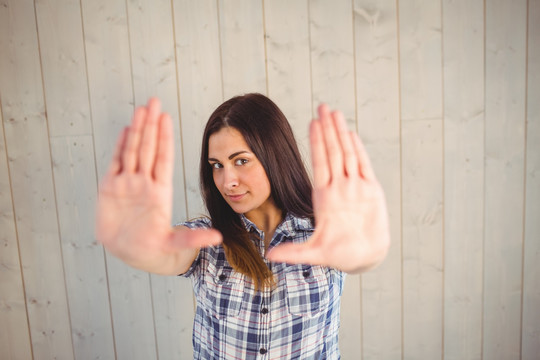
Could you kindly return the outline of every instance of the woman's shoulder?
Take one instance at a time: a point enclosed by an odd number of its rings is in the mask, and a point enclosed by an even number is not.
[[[187,227],[191,229],[207,229],[212,227],[212,223],[210,218],[206,216],[203,216],[196,218],[182,222],[179,223],[174,226],[183,226]]]
[[[314,231],[314,226],[313,222],[310,218],[306,217],[302,217],[294,215],[295,214],[288,213],[285,217],[283,224],[288,228],[295,231],[306,231],[310,232]]]

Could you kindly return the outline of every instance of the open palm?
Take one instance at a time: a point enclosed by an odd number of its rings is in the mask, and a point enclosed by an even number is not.
[[[379,264],[387,254],[390,241],[388,219],[384,193],[375,176],[366,152],[357,134],[347,130],[345,120],[340,112],[331,113],[326,105],[320,105],[318,118],[311,123],[310,134],[314,180],[313,201],[316,225],[315,233],[306,243],[300,244],[289,243],[277,246],[268,253],[269,260],[293,263],[307,263],[328,266],[348,272],[358,272],[367,270]]]
[[[221,236],[217,231],[191,230],[184,228],[172,229],[171,224],[173,185],[172,187],[173,158],[172,122],[167,114],[161,113],[159,100],[151,98],[146,107],[137,108],[134,114],[131,126],[123,131],[118,140],[113,158],[106,174],[100,184],[97,210],[96,235],[99,241],[113,254],[132,266],[147,271],[166,274],[178,274],[194,258],[199,247],[215,244],[221,242]]]

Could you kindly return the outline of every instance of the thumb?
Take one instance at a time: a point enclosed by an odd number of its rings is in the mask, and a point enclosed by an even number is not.
[[[173,230],[170,237],[170,243],[171,247],[179,249],[184,248],[198,248],[219,245],[222,241],[222,234],[218,230],[212,229],[190,229],[186,227],[178,227]]]
[[[283,262],[291,264],[304,264],[319,265],[323,264],[324,260],[319,251],[316,247],[312,245],[314,243],[310,242],[299,244],[288,243],[279,245],[269,250],[266,256],[267,259],[273,262]]]

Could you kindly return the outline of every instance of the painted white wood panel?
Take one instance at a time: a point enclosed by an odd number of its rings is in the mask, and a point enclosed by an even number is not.
[[[442,359],[442,341],[443,311],[442,306],[443,290],[442,195],[442,124],[441,119],[427,120],[407,120],[402,126],[402,179],[403,253],[403,359]]]
[[[309,124],[313,116],[311,102],[310,45],[308,15],[308,0],[297,1],[279,0],[277,1],[264,1],[266,55],[268,91],[268,95],[281,109],[291,124],[301,152],[307,164],[310,156],[309,141]]]
[[[233,1],[219,0],[219,13],[221,60],[222,64],[223,94],[226,99],[236,95],[253,92],[267,93],[265,59],[263,13],[262,0],[237,0]]]
[[[309,9],[312,85],[313,113],[317,115],[316,108],[320,103],[325,102],[332,108],[342,111],[351,129],[356,129],[355,96],[355,83],[353,25],[353,4],[351,0],[339,0],[330,2],[322,0],[311,0],[309,4]]]
[[[51,146],[60,232],[71,323],[75,359],[106,359],[115,357],[107,278],[103,247],[97,243],[94,234],[95,207],[97,184],[95,166],[87,166],[94,161],[93,137],[89,135],[51,138]]]
[[[181,153],[181,144],[179,114],[179,99],[177,86],[176,59],[174,40],[174,30],[172,9],[170,0],[162,0],[150,2],[141,0],[131,0],[127,3],[129,27],[131,60],[132,65],[134,96],[135,106],[145,105],[148,99],[153,96],[158,97],[161,101],[163,110],[171,115],[174,125],[175,162],[174,181],[173,218],[185,218],[186,213],[183,163]]]
[[[79,359],[90,358],[114,358],[114,348],[108,290],[103,248],[94,239],[94,207],[97,189],[91,119],[89,104],[86,65],[82,30],[80,2],[62,0],[52,2],[36,1],[36,18],[39,30],[40,55],[43,72],[43,84],[47,108],[47,115],[50,132],[50,143],[55,183],[55,194],[58,205],[57,209],[70,315],[74,357]]]
[[[402,210],[403,244],[402,248],[403,280],[403,359],[442,359],[443,296],[443,183],[442,101],[441,36],[441,4],[437,2],[412,0],[399,2],[399,22],[402,137]]]
[[[524,171],[526,87],[526,46],[527,2],[523,0],[510,2],[506,1],[486,1],[486,21],[485,30],[486,66],[485,105],[486,109],[485,138],[485,193],[484,250],[483,355],[484,359],[519,359],[521,354],[522,272],[524,208]]]
[[[324,102],[334,109],[342,110],[351,129],[356,131],[354,59],[353,22],[353,3],[349,0],[329,1],[309,1],[309,11],[311,57],[312,93],[314,114],[319,103]],[[342,300],[340,342],[340,349],[344,358],[352,356],[359,358],[362,337],[361,330],[361,277],[357,275],[347,275]]]
[[[23,275],[33,357],[37,359],[69,358],[73,357],[69,316],[56,211],[56,202],[54,190],[42,80],[34,5],[33,1],[4,1],[2,5],[2,31],[0,37],[2,48],[2,66],[0,70],[0,90],[4,124],[5,145],[9,154],[8,160],[21,265]]]
[[[186,203],[181,145],[175,47],[172,5],[170,0],[152,1],[132,0],[127,3],[135,105],[144,105],[150,96],[156,96],[161,100],[163,109],[171,115],[174,125],[175,160],[174,175],[173,222],[186,218]],[[152,300],[154,317],[154,323],[158,357],[164,359],[192,358],[191,334],[193,313],[192,307],[193,297],[190,283],[173,276],[151,275]]]
[[[484,12],[483,1],[454,2],[443,1],[443,60],[444,82],[444,263],[444,358],[449,360],[482,359],[483,247],[484,161],[484,20]]]
[[[216,106],[229,96],[252,91],[267,92],[286,113],[307,155],[307,124],[320,100],[344,111],[351,127],[357,128],[365,142],[379,178],[386,191],[392,227],[392,247],[384,265],[361,278],[349,276],[342,306],[341,350],[343,359],[435,359],[536,359],[540,350],[539,279],[539,211],[538,41],[539,5],[538,0],[442,2],[411,0],[275,1],[181,0],[148,2],[140,0],[35,0],[0,0],[0,108],[4,134],[0,139],[0,348],[13,359],[86,358],[101,354],[105,358],[191,358],[193,300],[188,279],[157,277],[131,270],[92,242],[94,184],[109,162],[117,134],[129,122],[134,106],[143,104],[150,95],[158,95],[176,121],[175,222],[204,213],[198,187],[199,150],[203,126]]]
[[[400,0],[399,6],[400,77],[401,85],[401,115],[403,119],[427,119],[440,118],[442,110],[442,97],[441,92],[442,86],[441,51],[441,1],[419,0]]]
[[[199,189],[199,172],[200,152],[203,130],[208,118],[213,110],[223,101],[219,33],[218,10],[217,1],[208,0],[195,2],[187,0],[178,0],[173,2],[174,27],[178,89],[180,98],[180,112],[182,143],[180,155],[184,163],[187,214],[188,218],[198,217],[206,213]],[[189,300],[183,295],[178,308],[181,312],[181,316],[192,324],[194,315],[194,299]],[[183,352],[182,358],[192,358],[192,326],[184,330],[181,337]],[[182,291],[191,291],[191,283],[186,279],[181,279]],[[177,218],[178,223],[187,218]]]
[[[0,331],[0,347],[5,357],[11,359],[24,360],[32,357],[32,351],[26,307],[24,283],[21,270],[20,257],[15,221],[14,206],[9,175],[8,160],[9,155],[6,150],[2,109],[0,104],[0,150],[0,249],[0,294],[0,324],[2,324],[2,331]],[[5,18],[1,8],[0,11],[0,23],[4,23]],[[0,68],[4,65],[0,57]],[[0,27],[0,32],[5,30]],[[2,44],[0,36],[0,44]]]
[[[217,2],[212,0],[197,1],[183,0],[177,0],[173,2],[174,10],[174,24],[176,44],[176,62],[178,82],[178,89],[180,97],[180,113],[182,137],[181,154],[184,164],[187,205],[187,214],[189,218],[195,218],[206,213],[199,190],[199,173],[200,151],[204,127],[213,110],[223,101],[221,69],[221,61]],[[179,218],[178,222],[186,219]]]
[[[358,126],[358,131],[367,149],[379,181],[385,190],[391,226],[391,247],[386,260],[379,268],[362,276],[362,332],[363,336],[362,353],[364,359],[401,359],[402,348],[401,273],[401,188],[400,123],[397,24],[397,5],[395,1],[357,0],[354,3],[354,27],[356,76],[356,99]]]
[[[122,127],[128,125],[134,109],[134,96],[126,2],[121,0],[85,0],[81,2],[87,63],[90,103],[94,133],[95,153],[97,173],[101,179],[110,161],[116,139]],[[131,269],[119,260],[108,254],[106,259],[112,319],[116,352],[117,357],[123,359],[157,359],[157,352],[149,274]]]
[[[539,357],[540,351],[540,220],[540,103],[537,99],[540,99],[540,1],[528,1],[528,56],[527,67],[528,71],[527,78],[527,114],[525,192],[525,222],[523,282],[522,348],[521,359],[526,360],[533,360]]]
[[[36,0],[35,4],[36,8],[36,17],[39,34],[40,52],[40,58],[43,71],[43,86],[47,108],[48,119],[54,119],[49,122],[49,128],[50,136],[69,135],[87,135],[92,133],[92,125],[90,115],[85,57],[80,2],[79,0]]]

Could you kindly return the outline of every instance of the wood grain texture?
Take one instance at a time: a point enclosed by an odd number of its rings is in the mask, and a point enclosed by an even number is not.
[[[201,136],[208,117],[224,99],[255,90],[270,95],[289,119],[305,156],[308,152],[307,125],[321,100],[345,112],[349,127],[361,134],[387,198],[391,226],[392,246],[385,262],[375,271],[360,276],[348,276],[342,304],[341,354],[344,359],[537,359],[540,351],[540,229],[540,187],[539,64],[540,4],[538,0],[437,1],[407,0],[294,0],[156,0],[0,0],[0,303],[0,357],[18,359],[85,358],[154,359],[192,359],[193,299],[190,280],[150,275],[132,270],[104,252],[93,240],[94,205],[97,183],[109,163],[117,135],[129,122],[135,106],[144,104],[149,96],[158,96],[173,118],[176,149],[174,223],[206,213],[199,192],[198,176]]]
[[[184,181],[184,169],[179,116],[179,99],[177,85],[176,59],[172,8],[170,0],[149,1],[131,0],[127,4],[134,92],[136,105],[144,105],[149,97],[154,96],[161,100],[163,110],[171,115],[174,125],[173,137],[175,146],[173,214],[173,222],[186,218],[186,201]],[[177,277],[152,275],[151,282],[153,315],[158,357],[164,359],[192,358],[191,332],[193,319],[193,297],[191,287],[188,281],[180,281]]]
[[[210,115],[217,106],[223,101],[218,13],[217,1],[208,0],[195,2],[187,0],[173,1],[173,10],[176,59],[176,67],[180,100],[180,115],[182,135],[182,155],[184,163],[187,213],[188,218],[194,218],[206,213],[199,190],[199,173],[200,151],[204,127]],[[182,317],[183,323],[181,338],[182,354],[182,359],[192,359],[192,325],[194,314],[194,299],[188,299],[185,294],[192,293],[190,289],[191,285],[187,279],[181,279],[179,286],[183,295],[176,293],[165,301],[176,303],[175,311],[168,316]],[[178,223],[186,218],[177,218]],[[190,320],[190,327],[186,325]]]
[[[51,150],[55,182],[56,197],[58,201],[58,212],[63,259],[66,276],[66,288],[68,296],[75,359],[86,359],[115,358],[113,331],[110,310],[108,285],[103,247],[97,243],[94,234],[95,204],[97,192],[97,181],[94,167],[87,164],[93,164],[94,158],[93,138],[88,135],[51,138]]]
[[[484,59],[483,43],[484,39],[483,22],[484,10],[482,1],[457,2],[443,1],[444,134],[444,266],[444,358],[457,360],[466,359],[480,359],[482,355],[483,242],[484,166]]]
[[[9,175],[8,158],[4,134],[4,128],[1,104],[0,105],[0,159],[0,281],[0,324],[2,324],[2,331],[0,331],[0,346],[6,358],[21,360],[32,358],[32,349],[26,307],[24,281],[22,276],[18,240],[15,224],[14,204],[11,192],[11,184]],[[0,8],[0,21],[5,20],[4,14]]]
[[[443,183],[442,99],[441,36],[441,4],[436,2],[418,1],[413,0],[399,2],[401,106],[402,181],[403,275],[403,359],[442,359],[443,345]]]
[[[218,14],[217,2],[212,0],[196,1],[178,0],[173,3],[176,46],[178,89],[180,96],[180,114],[182,134],[182,153],[185,171],[185,180],[188,218],[198,217],[206,213],[199,190],[199,175],[200,149],[204,127],[213,110],[223,101]],[[186,219],[179,218],[178,222]]]
[[[349,0],[341,0],[330,2],[322,0],[309,1],[309,10],[310,36],[313,113],[316,114],[316,107],[321,103],[327,103],[331,108],[342,110],[351,129],[356,129],[354,60],[353,21],[353,3]]]
[[[174,28],[171,2],[167,0],[149,2],[140,0],[131,0],[127,4],[130,40],[130,48],[133,78],[134,97],[136,106],[144,105],[151,96],[158,97],[161,101],[163,110],[171,115],[174,125],[175,161],[173,182],[174,186],[173,211],[173,218],[182,219],[186,217],[186,205],[184,179],[184,169],[181,145],[181,135],[179,117],[179,99],[177,85],[177,76],[175,63],[176,59],[174,39]]]
[[[122,127],[128,125],[134,109],[134,97],[126,1],[121,0],[107,1],[86,0],[81,3],[88,68],[90,103],[94,132],[96,166],[98,178],[102,177],[109,163],[116,139]],[[110,303],[116,352],[117,358],[142,359],[157,359],[157,349],[149,274],[132,269],[107,253],[106,260],[109,285]]]
[[[225,99],[238,95],[252,92],[267,93],[265,60],[263,16],[262,0],[239,0],[233,1],[219,0],[219,22],[223,88],[223,92]]]
[[[525,191],[525,218],[523,283],[522,348],[521,359],[526,360],[534,360],[540,353],[540,238],[540,188],[540,101],[540,46],[540,1],[528,1],[528,17],[527,100],[527,113]]]
[[[50,136],[73,135],[92,135],[92,126],[88,95],[88,84],[84,46],[80,1],[76,0],[36,0],[35,4],[36,8],[36,17],[39,34],[40,52],[40,59],[43,70],[43,85],[49,121]]]
[[[350,128],[356,130],[355,97],[353,23],[352,2],[348,0],[342,0],[333,2],[319,1],[309,1],[310,42],[311,48],[312,104],[314,114],[316,114],[316,107],[322,102],[327,103],[331,108],[341,110],[344,114]],[[361,322],[361,275],[347,275],[342,300],[340,347],[342,354],[354,354],[357,359],[362,345]]]
[[[401,177],[399,97],[399,90],[397,26],[397,10],[395,1],[355,0],[354,5],[354,25],[356,81],[357,94],[356,99],[358,126],[358,131],[368,151],[378,179],[385,190],[390,220],[391,234],[391,247],[386,260],[379,268],[362,276],[362,329],[363,339],[362,354],[364,359],[394,359],[401,358],[402,349],[401,272]]]
[[[96,173],[94,163],[94,151],[85,57],[80,2],[60,0],[52,2],[36,1],[36,17],[39,30],[40,55],[43,71],[43,85],[46,95],[47,115],[50,132],[50,143],[55,183],[55,195],[59,205],[57,209],[68,300],[75,358],[114,358],[114,347],[107,280],[103,248],[96,243],[94,235],[94,207],[97,191]]]
[[[45,108],[34,5],[33,1],[10,1],[2,3],[2,30],[0,35],[3,63],[0,69],[0,88],[5,140],[9,155],[8,159],[11,181],[11,188],[14,204],[15,224],[18,238],[22,272],[24,280],[27,309],[34,359],[72,358],[73,354],[70,324],[58,227],[47,123]],[[24,72],[17,71],[18,67],[24,68]],[[24,322],[21,327],[24,332]]]
[[[310,48],[308,13],[309,8],[306,0],[293,2],[285,0],[264,2],[266,56],[268,91],[268,95],[281,109],[291,124],[301,152],[307,164],[309,157],[309,123],[313,117],[311,102]]]
[[[399,4],[399,31],[400,53],[401,108],[401,115],[403,119],[427,119],[440,118],[442,109],[442,98],[441,94],[442,84],[441,51],[441,3],[437,1],[413,0],[401,0]]]
[[[485,212],[484,279],[483,356],[487,359],[520,359],[521,353],[522,272],[524,207],[524,171],[526,87],[526,34],[527,14],[526,1],[488,1],[486,5],[486,96],[485,103],[486,111],[485,138]]]
[[[403,359],[435,359],[442,358],[443,290],[442,195],[442,119],[432,120],[409,120],[402,124],[402,158],[403,178],[402,182],[403,240]]]

